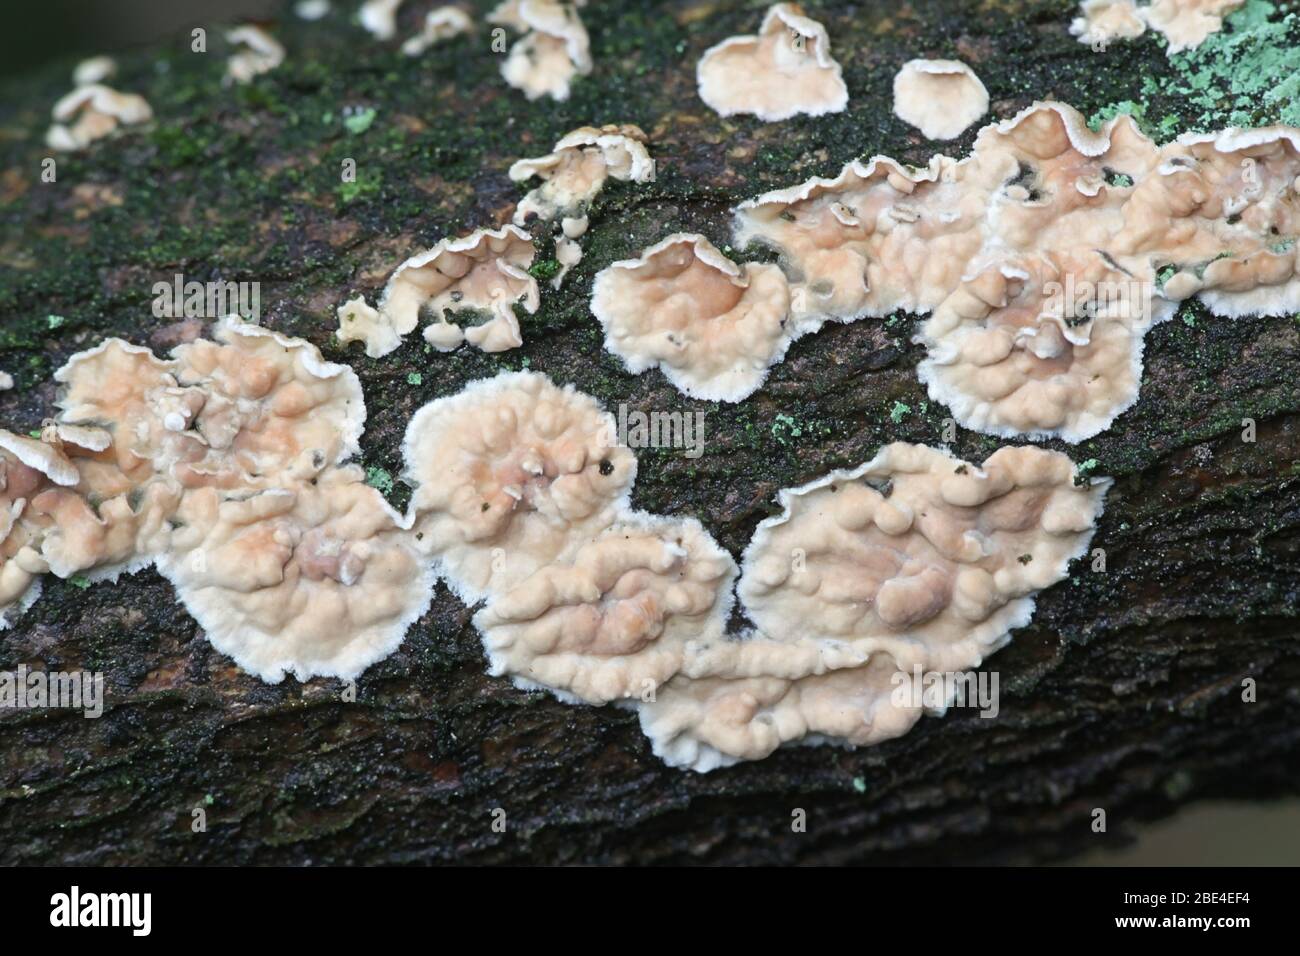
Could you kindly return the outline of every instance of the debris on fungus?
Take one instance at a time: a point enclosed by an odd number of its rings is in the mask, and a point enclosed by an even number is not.
[[[778,3],[767,10],[757,35],[732,36],[706,51],[697,66],[697,81],[700,98],[719,115],[753,114],[767,123],[802,115],[818,116],[845,110],[849,98],[839,65],[831,55],[829,38],[823,25],[805,16],[797,3]]]
[[[916,336],[928,349],[918,371],[932,399],[946,403],[963,426],[1002,436],[1060,437],[1073,443],[1099,433],[1138,398],[1143,337],[1151,326],[1170,317],[1178,300],[1197,294],[1216,314],[1275,314],[1300,308],[1300,282],[1296,275],[1296,179],[1300,172],[1300,131],[1283,126],[1190,136],[1157,148],[1127,115],[1117,116],[1093,133],[1077,110],[1048,101],[980,131],[971,155],[962,161],[936,155],[925,169],[907,168],[885,157],[849,163],[835,179],[817,179],[745,202],[736,209],[736,245],[758,242],[775,248],[792,282],[792,318],[799,329],[904,310],[931,314]]]
[[[501,74],[509,85],[522,91],[530,101],[546,95],[560,101],[567,100],[574,77],[588,75],[593,67],[589,47],[589,36],[577,12],[586,0],[505,0],[487,16],[488,22],[498,24],[524,34],[511,48],[501,68]]]
[[[240,48],[228,58],[226,69],[227,81],[241,84],[250,82],[254,77],[273,70],[283,62],[285,55],[285,48],[264,29],[255,25],[243,25],[227,32],[226,37],[227,42]]]
[[[1147,6],[1139,7],[1134,0],[1084,0],[1080,7],[1080,15],[1072,21],[1069,31],[1083,43],[1103,48],[1113,40],[1134,38],[1143,34],[1148,25],[1165,36],[1168,42],[1167,55],[1172,55],[1199,46],[1210,36],[1222,29],[1225,16],[1242,6],[1245,0],[1155,0]]]
[[[135,94],[121,93],[101,84],[80,85],[56,103],[52,110],[53,122],[47,133],[46,142],[50,148],[62,151],[77,151],[112,133],[120,125],[132,125],[147,122],[153,117],[152,110],[143,97]]]
[[[982,82],[970,67],[960,61],[913,59],[904,64],[893,80],[893,111],[898,117],[918,129],[928,138],[934,140],[953,140],[988,112],[989,95]]]
[[[634,375],[658,364],[674,386],[696,398],[736,402],[753,393],[761,384],[771,364],[783,355],[795,332],[789,319],[791,294],[787,280],[778,265],[755,263],[740,266],[725,257],[703,236],[681,233],[672,235],[644,251],[638,259],[617,261],[596,275],[590,309],[605,330],[605,347],[620,357]]]
[[[401,48],[403,53],[409,56],[420,55],[439,42],[470,32],[473,28],[473,21],[460,7],[444,6],[433,9],[426,14],[420,32],[404,41]]]

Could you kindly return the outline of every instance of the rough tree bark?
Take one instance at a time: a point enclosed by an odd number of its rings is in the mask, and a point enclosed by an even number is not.
[[[55,710],[0,715],[0,863],[668,862],[955,862],[1054,859],[1120,839],[1136,823],[1203,796],[1300,793],[1300,624],[1300,318],[1216,319],[1193,305],[1148,336],[1141,401],[1105,434],[1066,451],[1116,479],[1095,542],[1108,553],[1104,574],[1078,563],[1071,578],[1042,594],[1034,620],[989,665],[1001,674],[1001,713],[994,721],[957,711],[871,750],[800,748],[705,776],[668,769],[653,757],[631,714],[611,708],[573,707],[488,677],[469,611],[442,587],[397,654],[363,675],[355,704],[341,701],[338,681],[262,685],[212,649],[161,578],[147,571],[110,586],[49,581],[43,599],[0,639],[0,665],[104,671],[109,709],[99,721]],[[174,277],[260,281],[263,324],[307,338],[360,373],[370,408],[363,458],[377,486],[400,471],[400,432],[419,405],[502,368],[531,367],[597,395],[609,407],[706,411],[706,454],[694,462],[671,449],[643,451],[634,504],[664,514],[695,515],[737,556],[778,489],[863,460],[888,439],[938,443],[946,410],[926,401],[908,315],[831,327],[796,344],[757,396],[726,408],[684,399],[656,372],[632,378],[608,352],[585,305],[595,271],[678,229],[702,231],[724,246],[731,204],[876,152],[922,163],[934,149],[888,110],[891,74],[909,56],[957,56],[973,64],[989,87],[997,117],[1052,95],[1091,113],[1132,100],[1175,132],[1205,121],[1169,90],[1180,69],[1151,36],[1100,55],[1068,37],[1069,0],[918,0],[900,5],[805,3],[829,28],[853,98],[846,114],[771,125],[717,118],[693,96],[693,65],[707,45],[757,26],[761,3],[593,3],[585,12],[597,68],[566,103],[527,103],[500,81],[487,29],[411,60],[366,36],[339,11],[316,25],[282,18],[286,64],[246,88],[223,88],[220,31],[209,23],[210,53],[191,54],[187,39],[124,56],[116,86],[148,97],[157,121],[58,162],[56,183],[40,181],[48,108],[67,86],[70,60],[9,83],[0,106],[0,367],[18,380],[0,399],[0,422],[25,432],[53,411],[53,368],[109,334],[166,349],[178,330],[150,313],[151,284]],[[504,174],[512,159],[541,152],[572,126],[633,121],[649,132],[661,175],[653,186],[608,188],[596,207],[584,262],[525,324],[525,348],[498,356],[429,354],[417,337],[379,362],[332,341],[333,308],[358,290],[373,294],[395,262],[451,232],[504,221],[519,193]],[[999,443],[961,430],[953,450],[980,461]],[[400,21],[407,34],[429,4],[408,3]],[[1108,810],[1109,834],[1091,832],[1095,807]],[[339,182],[343,159],[357,160],[357,183]],[[206,808],[207,833],[190,831],[194,807]],[[793,809],[807,810],[807,833],[791,832]],[[1258,702],[1242,703],[1243,678],[1257,681]],[[1245,418],[1257,422],[1257,441],[1241,440]],[[506,810],[506,832],[492,830],[493,809]],[[964,154],[974,131],[947,150]]]

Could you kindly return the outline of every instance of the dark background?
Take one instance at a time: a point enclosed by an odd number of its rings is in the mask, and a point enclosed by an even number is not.
[[[5,29],[0,30],[0,77],[22,73],[51,59],[72,56],[83,57],[153,45],[168,38],[188,43],[188,30],[193,26],[208,26],[237,19],[269,19],[284,11],[278,0],[62,0],[30,2],[4,0]],[[346,5],[359,5],[355,0],[345,0]]]

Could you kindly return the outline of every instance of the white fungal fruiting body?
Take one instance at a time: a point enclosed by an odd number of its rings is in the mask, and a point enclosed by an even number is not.
[[[637,374],[658,364],[675,387],[695,397],[711,400],[739,401],[760,387],[770,365],[782,355],[792,339],[795,327],[787,321],[790,310],[790,287],[779,267],[768,264],[737,265],[726,258],[703,236],[676,233],[643,252],[638,259],[615,262],[596,276],[590,308],[606,332],[605,348],[622,358],[629,371]]]
[[[402,43],[402,52],[410,57],[422,54],[437,43],[473,31],[473,21],[463,10],[452,6],[443,6],[429,11],[426,15],[419,34],[409,38]]]
[[[803,742],[867,745],[905,733],[924,712],[914,686],[920,674],[972,669],[1009,640],[1009,631],[1030,621],[1036,592],[1064,578],[1070,561],[1086,552],[1108,482],[1076,483],[1074,465],[1063,455],[1034,448],[1002,448],[979,468],[927,447],[898,443],[884,447],[872,461],[781,493],[782,514],[761,524],[747,549],[737,593],[758,631],[712,655],[713,675],[685,670],[640,707],[642,726],[657,754],[671,764],[701,771],[767,755],[783,744]]]
[[[75,86],[83,86],[101,84],[117,73],[117,62],[111,57],[104,55],[89,58],[80,62],[74,70],[73,79]]]
[[[366,354],[372,358],[380,358],[396,350],[400,346],[403,336],[415,329],[416,315],[408,315],[409,324],[402,326],[395,325],[391,314],[382,312],[368,305],[363,297],[358,296],[336,309],[339,325],[336,336],[341,343],[360,341],[364,343]]]
[[[431,599],[434,576],[405,531],[404,521],[365,480],[361,468],[347,466],[328,470],[316,481],[232,496],[210,486],[188,493],[176,516],[182,524],[157,564],[215,647],[247,671],[275,684],[288,672],[303,680],[317,675],[350,678],[397,649],[411,623],[425,612]]]
[[[1138,7],[1135,0],[1085,0],[1080,6],[1080,15],[1071,22],[1070,32],[1082,42],[1103,50],[1110,42],[1119,39],[1131,39],[1142,35],[1148,25],[1165,36],[1168,42],[1167,55],[1172,55],[1199,46],[1210,36],[1222,29],[1224,17],[1243,5],[1246,0],[1155,0],[1147,6]]]
[[[79,86],[56,103],[52,111],[54,121],[47,133],[46,142],[53,149],[64,151],[77,151],[112,133],[120,125],[135,125],[152,120],[152,110],[143,97],[133,94],[121,93],[101,84],[89,84]]]
[[[231,315],[214,328],[215,341],[196,340],[177,347],[167,362],[115,338],[74,356],[55,376],[63,386],[59,417],[43,428],[40,442],[0,433],[0,498],[6,518],[0,540],[0,608],[9,613],[30,602],[36,574],[83,575],[91,582],[156,563],[216,646],[252,673],[274,683],[286,674],[351,677],[398,646],[408,625],[427,607],[434,579],[407,530],[408,525],[345,459],[356,453],[366,414],[359,382],[350,368],[325,362],[313,345],[246,324]]]
[[[893,84],[893,111],[899,118],[916,127],[928,138],[934,140],[953,140],[988,112],[989,95],[982,82],[970,67],[960,61],[915,59],[905,63],[895,77]]]
[[[618,446],[615,421],[587,395],[554,386],[545,376],[527,372],[505,374],[470,384],[463,392],[425,405],[408,424],[404,445],[408,481],[417,486],[411,500],[422,550],[434,556],[456,593],[471,602],[513,586],[561,555],[574,542],[608,528],[623,509],[635,474],[636,458],[627,448]]]
[[[435,321],[423,331],[424,338],[440,350],[450,350],[465,340],[487,352],[505,351],[523,344],[513,304],[519,303],[530,313],[536,312],[541,298],[536,281],[527,271],[536,252],[526,232],[510,225],[497,230],[479,230],[463,238],[445,240],[399,265],[386,286],[378,307],[399,329],[413,327],[422,308],[434,313]],[[488,321],[463,330],[448,321],[445,313],[469,309],[487,313]]]
[[[697,85],[702,100],[720,115],[751,114],[768,123],[803,114],[817,116],[845,110],[849,98],[839,64],[831,57],[829,35],[821,24],[805,16],[798,4],[780,3],[769,8],[756,35],[732,37],[707,50],[697,65]]]
[[[511,674],[520,685],[544,687],[585,702],[600,704],[652,692],[682,669],[689,642],[722,637],[736,569],[733,561],[693,519],[677,520],[631,513],[573,550],[566,559],[546,566],[490,601],[475,617],[490,660],[490,674]]]
[[[655,164],[646,147],[646,134],[634,125],[608,125],[599,128],[583,127],[573,130],[558,141],[550,154],[535,158],[519,160],[511,166],[508,175],[514,182],[524,182],[533,177],[543,179],[542,185],[530,191],[518,205],[514,217],[515,225],[525,225],[533,216],[550,221],[561,215],[584,215],[609,178],[641,183],[654,181]]]
[[[563,0],[506,0],[488,15],[488,22],[502,25],[523,33],[523,37],[513,44],[501,68],[502,76],[510,86],[522,91],[530,101],[546,95],[560,101],[567,100],[574,77],[588,75],[593,67],[589,47],[589,36],[577,12],[582,3],[568,3]]]
[[[392,39],[396,32],[396,15],[404,0],[366,0],[360,6],[357,16],[361,26],[378,39],[386,41]]]
[[[1212,310],[1226,315],[1292,310],[1300,300],[1293,241],[1300,231],[1292,199],[1300,169],[1300,131],[1280,127],[1189,137],[1158,148],[1124,115],[1093,133],[1079,113],[1060,103],[1038,103],[1008,121],[981,129],[970,157],[960,161],[937,155],[926,169],[906,168],[884,157],[850,164],[837,176],[766,194],[737,207],[735,244],[762,243],[776,248],[792,281],[792,315],[797,329],[905,310],[931,314],[916,336],[929,350],[918,371],[932,398],[949,405],[960,424],[996,435],[1085,439],[1103,430],[1138,398],[1143,336],[1152,325],[1172,315],[1174,302],[1198,293]],[[1175,274],[1160,285],[1156,271],[1172,266]]]
[[[257,76],[273,70],[283,62],[286,50],[277,40],[262,28],[252,25],[245,25],[226,32],[227,43],[244,47],[227,58],[226,78],[230,82],[246,84]]]
[[[655,179],[655,164],[645,147],[645,133],[634,125],[608,125],[599,128],[585,127],[573,130],[558,141],[551,153],[541,157],[519,160],[510,167],[509,176],[513,181],[522,182],[534,177],[543,179],[542,185],[530,191],[518,204],[513,219],[516,225],[524,226],[535,217],[549,222],[561,217],[562,235],[556,238],[555,256],[562,268],[552,280],[552,288],[559,289],[569,271],[582,260],[582,250],[577,240],[588,228],[588,208],[609,178],[625,181],[648,182]]]
[[[736,565],[696,521],[631,512],[627,502],[637,463],[627,449],[614,444],[614,422],[590,399],[534,373],[505,373],[424,407],[413,419],[404,446],[416,540],[466,602],[487,601],[475,616],[492,672],[575,703],[624,702],[637,709],[656,753],[671,764],[701,771],[764,755],[789,742],[867,745],[904,733],[926,711],[941,712],[949,699],[920,700],[920,674],[976,667],[1031,618],[1036,592],[1064,578],[1070,561],[1086,552],[1109,481],[1083,481],[1066,455],[1030,447],[1002,448],[978,468],[929,447],[893,443],[865,464],[781,493],[782,515],[762,522],[748,546],[737,591],[756,630],[736,636],[726,632]]]
[[[338,338],[344,342],[356,339],[365,342],[367,355],[376,359],[392,352],[418,323],[421,311],[432,313],[435,320],[424,329],[423,338],[440,351],[451,351],[466,341],[486,352],[498,352],[521,346],[522,338],[514,306],[519,303],[529,314],[538,310],[541,295],[535,279],[527,272],[536,252],[527,233],[511,224],[497,230],[481,229],[463,237],[444,239],[431,248],[408,259],[397,267],[383,290],[377,309],[369,306],[361,296],[348,301],[337,310],[339,322]],[[463,328],[447,320],[447,313],[478,312],[485,321]]]

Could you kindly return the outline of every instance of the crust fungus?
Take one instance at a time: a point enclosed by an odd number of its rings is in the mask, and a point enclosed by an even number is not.
[[[262,28],[254,25],[245,25],[226,32],[227,43],[242,47],[228,58],[226,72],[227,81],[241,84],[250,82],[254,77],[273,70],[283,62],[286,50],[277,40]]]
[[[420,55],[439,42],[473,31],[473,21],[460,7],[444,6],[429,11],[426,15],[419,33],[403,42],[401,49],[403,53],[409,56]]]
[[[567,560],[546,565],[510,589],[498,594],[475,617],[490,660],[490,674],[510,674],[520,686],[551,688],[563,698],[598,704],[640,696],[664,683],[681,669],[690,642],[723,636],[736,568],[734,562],[693,519],[679,520],[636,514],[627,516],[576,549]]]
[[[459,239],[446,239],[401,264],[389,280],[378,307],[399,335],[414,328],[422,308],[433,314],[434,320],[424,331],[424,339],[441,351],[449,351],[465,340],[486,352],[506,351],[523,343],[514,307],[517,302],[530,314],[537,310],[541,296],[535,279],[527,271],[536,252],[527,233],[511,224],[497,230],[482,229]],[[477,312],[487,320],[463,329],[448,320],[448,312]]]
[[[1009,630],[1027,623],[1033,611],[1033,593],[1063,578],[1069,561],[1085,552],[1107,483],[1076,485],[1074,464],[1064,455],[1028,446],[1000,448],[980,468],[926,446],[897,443],[885,446],[871,461],[780,493],[782,514],[761,523],[745,553],[738,595],[759,631],[774,638],[792,634],[850,648],[862,658],[882,649],[907,669],[916,664],[939,671],[973,667],[1006,642]]]
[[[590,74],[593,66],[589,49],[589,36],[577,13],[577,8],[584,5],[584,0],[574,3],[557,0],[506,0],[488,15],[488,22],[502,25],[525,35],[513,44],[501,68],[501,74],[509,85],[524,92],[527,99],[533,100],[545,95],[561,101],[568,99],[573,78]]]
[[[515,306],[520,305],[531,315],[540,305],[540,290],[528,270],[536,252],[527,233],[511,224],[496,230],[481,229],[463,237],[443,240],[399,265],[387,282],[376,309],[359,296],[337,308],[339,341],[363,340],[369,357],[379,358],[397,349],[403,337],[417,326],[422,311],[434,318],[424,331],[424,339],[440,351],[451,351],[466,341],[486,352],[501,352],[523,344]],[[459,313],[476,322],[465,327],[452,323],[447,316]]]
[[[316,481],[235,494],[204,486],[187,494],[176,515],[180,524],[158,565],[215,647],[245,670],[273,684],[291,672],[301,681],[315,675],[350,678],[397,649],[409,625],[426,611],[432,595],[432,576],[404,530],[403,520],[364,479],[358,466],[329,469]]]
[[[1069,31],[1084,43],[1103,49],[1111,40],[1135,38],[1143,34],[1148,25],[1165,36],[1168,42],[1167,54],[1171,55],[1199,46],[1211,35],[1222,30],[1224,16],[1242,6],[1245,0],[1158,0],[1139,8],[1134,0],[1085,0],[1080,6],[1080,15],[1072,21]]]
[[[542,185],[530,191],[517,206],[513,219],[516,225],[524,226],[535,217],[548,221],[561,217],[561,233],[556,240],[556,257],[563,269],[552,279],[552,287],[558,289],[568,271],[582,260],[582,250],[577,241],[587,230],[589,207],[610,177],[622,181],[649,182],[655,179],[655,164],[645,146],[647,138],[641,129],[633,125],[609,125],[598,128],[584,127],[574,130],[559,140],[551,153],[541,157],[516,161],[508,173],[512,181],[523,182],[534,177],[542,179]]]
[[[1082,479],[1067,456],[1033,447],[1002,447],[979,468],[924,445],[890,444],[868,463],[781,493],[782,514],[761,523],[745,553],[737,593],[756,629],[741,635],[726,634],[736,565],[697,522],[628,511],[636,460],[625,448],[608,445],[613,423],[589,398],[532,373],[506,373],[424,407],[411,422],[404,449],[414,493],[410,511],[419,548],[433,557],[464,601],[487,600],[475,616],[494,675],[509,675],[519,687],[548,689],[570,703],[626,702],[640,710],[642,725],[663,760],[699,771],[764,756],[787,742],[868,745],[906,732],[924,712],[941,713],[952,697],[899,699],[898,688],[916,685],[921,674],[974,669],[1032,617],[1036,592],[1065,578],[1069,562],[1086,551],[1110,481]]]
[[[647,136],[636,125],[608,125],[599,128],[583,127],[574,130],[560,139],[549,154],[535,158],[519,160],[511,166],[508,175],[514,182],[524,182],[534,177],[541,179],[543,184],[530,191],[518,205],[514,217],[516,225],[525,225],[533,216],[549,221],[561,216],[582,217],[610,177],[620,181],[651,182],[655,177],[655,163],[646,149]]]
[[[152,119],[152,110],[144,98],[135,94],[121,93],[101,84],[91,84],[78,87],[57,102],[52,111],[54,123],[47,132],[46,142],[52,149],[75,152],[112,133],[120,125],[132,125],[146,122]]]
[[[364,0],[358,11],[358,20],[362,27],[379,40],[389,40],[395,37],[397,12],[404,0]]]
[[[787,280],[778,266],[769,264],[736,265],[700,235],[676,234],[645,250],[638,259],[615,262],[596,277],[590,309],[606,331],[605,347],[622,358],[629,372],[639,373],[658,364],[675,387],[697,398],[738,402],[760,387],[770,365],[782,356],[794,334],[789,320],[791,295]]]
[[[469,602],[513,586],[561,555],[573,542],[608,528],[623,509],[637,468],[634,454],[617,444],[615,422],[594,400],[570,387],[561,389],[541,374],[520,372],[475,382],[454,396],[436,400],[420,409],[407,427],[404,445],[408,481],[417,486],[410,504],[421,549],[436,559],[455,591]]]
[[[725,40],[706,51],[697,66],[697,80],[700,98],[719,115],[751,114],[768,123],[802,114],[816,116],[842,111],[847,107],[848,95],[839,64],[831,57],[829,37],[823,25],[805,16],[798,4],[780,3],[769,8],[756,35],[737,36]]]
[[[74,70],[73,81],[75,86],[84,86],[104,83],[117,73],[117,63],[113,58],[105,55],[101,55],[88,58],[80,62]]]
[[[1137,38],[1146,31],[1146,21],[1133,0],[1085,0],[1080,6],[1080,15],[1070,23],[1070,33],[1078,37],[1081,42],[1097,48],[1103,48],[1113,40]]]
[[[861,667],[791,680],[763,677],[736,680],[676,678],[660,688],[655,698],[639,706],[641,730],[650,739],[654,753],[669,765],[703,773],[740,762],[764,758],[783,745],[798,742],[856,747],[871,745],[906,734],[923,714],[920,705],[900,706],[892,697],[902,671],[883,652]]]
[[[1099,433],[1137,398],[1143,337],[1150,326],[1171,316],[1175,301],[1199,293],[1210,308],[1227,315],[1289,310],[1300,304],[1293,240],[1300,231],[1291,198],[1300,169],[1300,132],[1281,127],[1189,137],[1159,148],[1122,115],[1094,133],[1071,107],[1049,101],[980,131],[971,155],[960,161],[936,155],[925,169],[908,168],[884,157],[849,164],[835,179],[818,179],[745,202],[736,210],[735,244],[757,241],[775,248],[792,280],[792,313],[800,330],[830,318],[845,321],[903,310],[932,314],[916,336],[929,350],[918,371],[932,398],[949,404],[962,425],[997,435],[1057,436],[1075,442]],[[1170,276],[1158,284],[1157,269]]]
[[[9,520],[0,541],[0,607],[28,602],[34,574],[84,574],[91,581],[156,563],[219,649],[262,679],[278,682],[285,674],[351,676],[397,647],[408,624],[428,606],[432,576],[413,544],[405,522],[367,485],[362,470],[341,463],[356,452],[365,417],[360,384],[348,367],[326,363],[312,345],[243,323],[233,315],[217,324],[214,338],[178,345],[167,362],[115,338],[73,357],[55,376],[63,386],[59,416],[44,427],[40,441],[0,435],[0,465]]]
[[[416,323],[415,315],[410,316],[410,324],[405,326],[394,326],[391,315],[369,306],[363,297],[358,296],[336,309],[339,325],[336,336],[341,343],[360,341],[364,343],[366,354],[372,358],[381,358],[400,347],[403,336],[412,331]]]
[[[781,493],[782,514],[761,523],[746,553],[737,593],[759,632],[740,644],[760,645],[762,666],[733,676],[678,675],[641,708],[642,726],[663,760],[700,771],[765,756],[781,745],[794,742],[868,745],[905,733],[923,713],[920,702],[895,695],[919,673],[972,669],[1008,641],[1010,630],[1029,622],[1036,592],[1064,578],[1069,561],[1086,551],[1108,482],[1077,486],[1074,466],[1064,455],[1029,447],[999,449],[979,468],[924,446],[898,443],[884,447],[872,461]],[[811,658],[802,645],[811,637],[821,651]]]
[[[898,117],[918,129],[928,138],[934,140],[953,140],[988,112],[989,98],[986,88],[970,67],[960,61],[915,59],[904,64],[893,80],[893,111]]]

